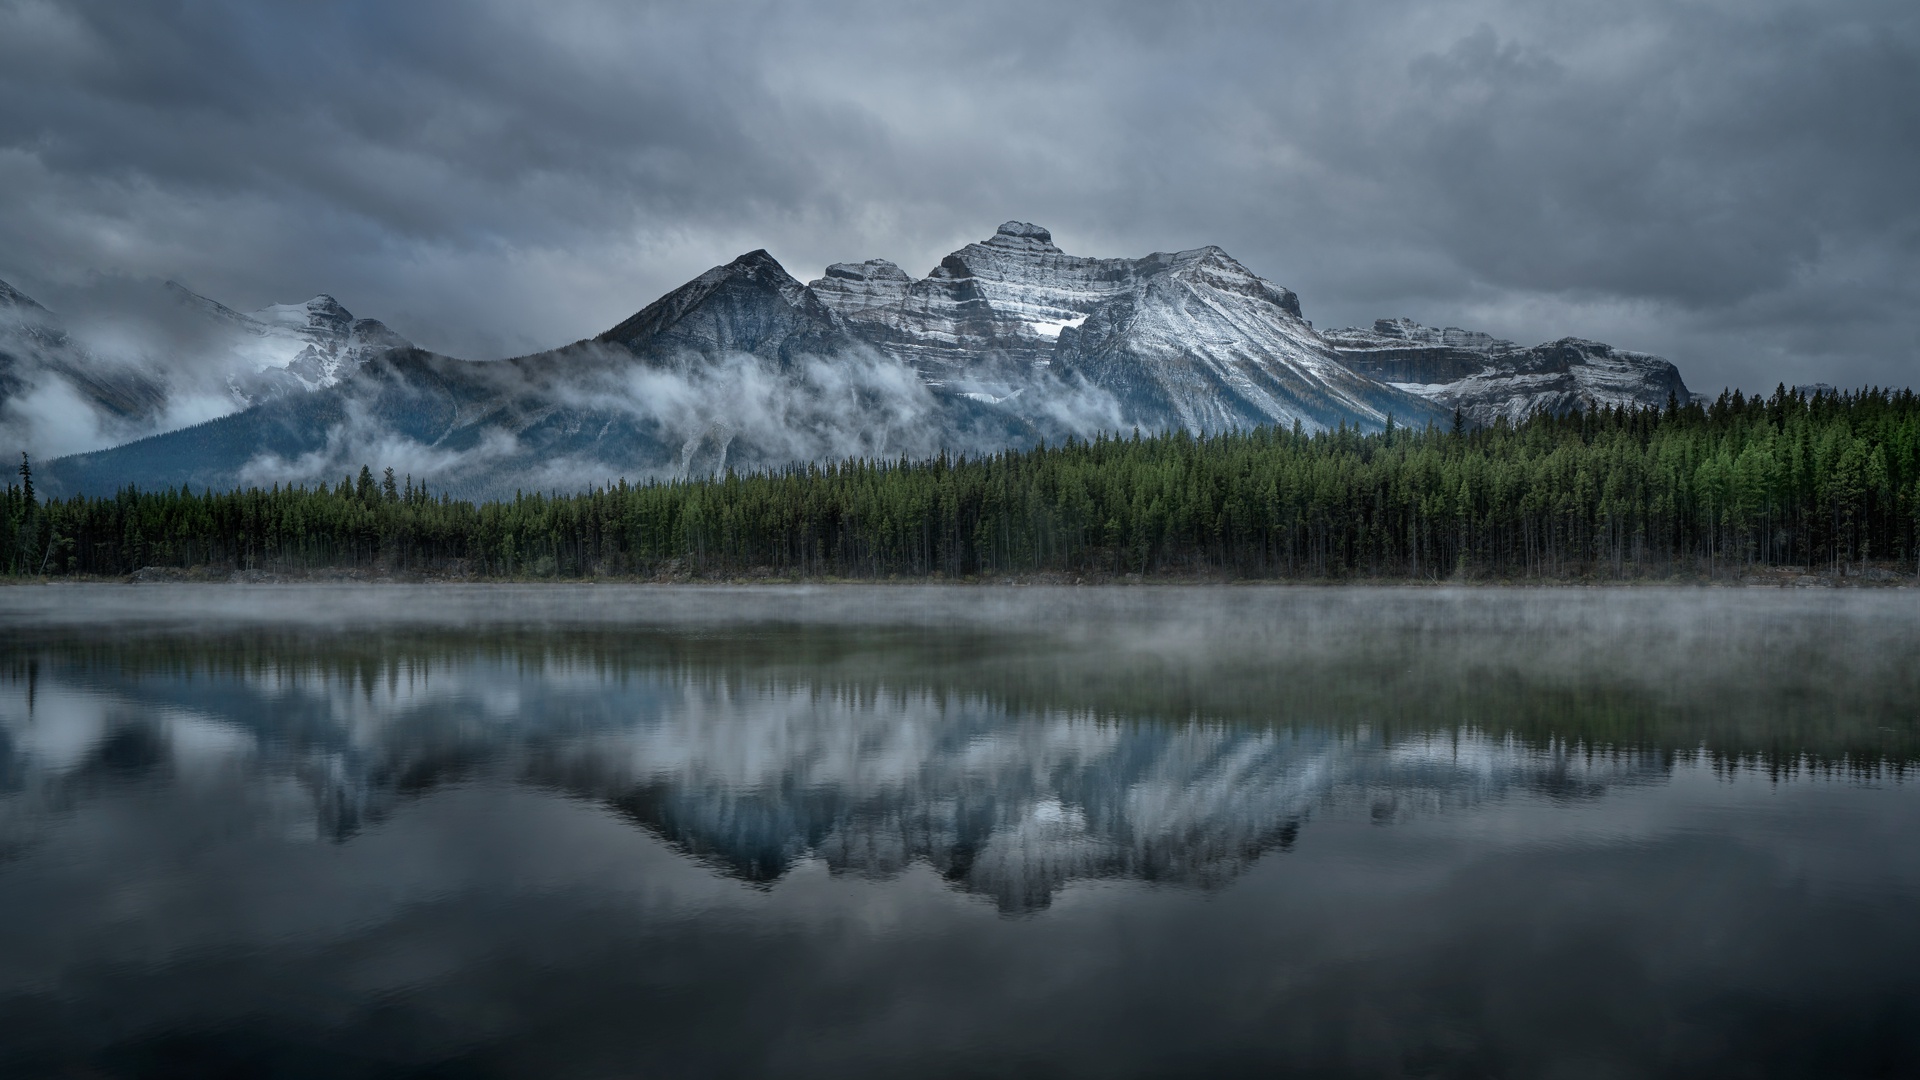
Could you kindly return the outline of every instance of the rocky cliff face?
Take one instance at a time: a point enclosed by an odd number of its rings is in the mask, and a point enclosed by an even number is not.
[[[1049,388],[1034,385],[1039,372],[1111,395],[1112,416],[1120,427],[1217,431],[1273,423],[1319,430],[1341,424],[1380,427],[1391,414],[1413,422],[1433,412],[1428,402],[1357,374],[1342,364],[1304,321],[1295,294],[1260,278],[1216,246],[1123,260],[1069,256],[1054,245],[1047,229],[1023,222],[1007,222],[991,238],[949,254],[925,279],[913,280],[887,260],[837,264],[809,287],[864,340],[909,364],[934,385],[949,384],[991,402],[1044,398]]]
[[[788,367],[803,357],[836,355],[855,344],[842,322],[821,298],[793,278],[765,250],[757,250],[704,274],[661,298],[594,340],[599,343],[620,346],[639,357],[659,362],[690,354],[709,359],[729,354],[750,355]]]
[[[1470,425],[1488,425],[1502,418],[1515,423],[1540,410],[1555,414],[1601,407],[1664,407],[1670,398],[1685,403],[1691,396],[1674,365],[1662,358],[1576,338],[1567,338],[1531,347],[1456,328],[1436,329],[1404,319],[1382,319],[1371,328],[1327,331],[1322,335],[1342,363],[1358,373],[1426,399],[1448,411],[1458,409]]]
[[[1077,373],[1118,396],[1131,420],[1145,428],[1219,432],[1267,424],[1298,424],[1310,431],[1345,425],[1378,429],[1392,416],[1402,423],[1418,423],[1433,410],[1426,402],[1352,371],[1339,361],[1302,318],[1295,295],[1259,278],[1216,246],[1140,260],[1138,274],[1126,290],[1100,304],[1079,327],[1062,330],[1056,356],[1063,371]]]
[[[165,287],[177,306],[203,319],[207,347],[226,353],[226,385],[241,408],[287,393],[317,390],[336,385],[368,361],[391,350],[410,348],[412,343],[377,320],[356,318],[333,297],[322,294],[302,303],[273,305],[245,315],[170,281]]]
[[[1136,260],[1071,257],[1054,245],[1047,229],[1025,223],[1007,222],[987,241],[971,244],[945,257],[925,279],[913,280],[887,260],[835,265],[808,287],[850,321],[861,336],[913,365],[933,380],[984,365],[1050,361],[1062,329],[1078,325],[1102,303],[1126,291],[1140,274]]]

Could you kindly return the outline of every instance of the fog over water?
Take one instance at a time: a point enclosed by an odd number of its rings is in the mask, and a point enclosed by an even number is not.
[[[1909,915],[1920,894],[1917,691],[1911,656],[1920,610],[1910,591],[1195,588],[78,586],[0,590],[0,995],[0,1070],[10,1075],[196,1075],[224,1066],[269,1075],[625,1075],[652,1070],[790,1075],[1035,1073],[1103,1076],[1317,1069],[1326,1075],[1868,1075],[1920,1065],[1920,935]]]

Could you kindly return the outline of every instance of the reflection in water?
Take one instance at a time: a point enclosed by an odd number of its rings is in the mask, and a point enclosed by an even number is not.
[[[657,603],[651,613],[461,617],[416,609],[413,617],[254,620],[58,617],[24,603],[0,636],[0,906],[21,963],[0,981],[0,1046],[22,1034],[20,1067],[142,1075],[233,1053],[271,1072],[349,1030],[365,1061],[333,1061],[320,1075],[460,1060],[595,1075],[629,1051],[663,1065],[836,1075],[869,1067],[1005,1071],[994,1047],[1020,1043],[1039,1072],[1113,1074],[1172,1053],[1225,1068],[1286,1065],[1380,1075],[1527,1072],[1526,1065],[1652,1072],[1710,1064],[1673,1032],[1606,1045],[1546,1050],[1487,1016],[1448,1015],[1463,980],[1504,993],[1547,976],[1507,941],[1454,955],[1486,910],[1554,883],[1535,932],[1592,934],[1581,969],[1600,972],[1627,932],[1651,956],[1647,925],[1698,919],[1704,902],[1728,928],[1780,934],[1755,900],[1772,888],[1741,860],[1760,850],[1793,851],[1800,882],[1878,884],[1844,895],[1854,917],[1882,929],[1880,966],[1842,967],[1865,1014],[1802,1016],[1792,999],[1713,998],[1725,1017],[1666,1021],[1711,1031],[1772,1008],[1860,1040],[1885,1062],[1914,1062],[1912,1037],[1889,1034],[1912,1013],[1913,935],[1873,921],[1916,898],[1914,858],[1874,846],[1918,817],[1904,779],[1915,742],[1912,616],[1902,598],[1814,608],[1744,596],[1713,612],[1701,595],[1429,594],[1263,590],[1081,600],[1060,592],[972,619],[963,600],[823,615],[747,594],[705,594],[705,616]],[[870,1005],[807,1023],[781,1062],[618,1025],[571,1031],[563,1053],[516,988],[546,965],[604,980],[589,941],[637,934],[655,943],[618,961],[677,956],[650,994],[763,994],[786,981],[854,980],[832,992]],[[978,1000],[940,1007],[986,1041],[943,1059],[924,1042],[850,1023],[914,969],[854,976],[843,965],[879,964],[831,924],[884,898],[929,940],[967,941],[1000,964],[947,957],[941,971],[988,993],[1014,993],[1027,957],[1052,956],[1059,991],[1104,1004],[1039,1035]],[[128,1002],[212,972],[273,995],[299,975],[347,996],[321,1006],[302,995],[272,1033],[205,993],[187,1016]],[[1126,1026],[1127,1000],[1180,999],[1194,977],[1238,988],[1188,1034],[1146,1036],[1125,1068],[1076,1039]],[[1083,938],[1094,887],[1149,883],[1219,903],[1226,954],[1156,890],[1122,891],[1106,918],[1132,927],[1124,949]],[[396,981],[306,967],[362,938],[428,966]],[[547,907],[655,894],[668,880],[683,898],[609,928],[578,910],[548,927]],[[396,888],[449,923],[500,919],[483,946],[442,944],[390,904]],[[1289,1001],[1299,1017],[1345,1000],[1342,1035],[1308,1035],[1249,1003]],[[924,898],[924,882],[1022,919],[981,928]],[[634,837],[581,842],[561,807],[588,807]],[[724,923],[793,955],[741,957],[710,934]],[[1575,1028],[1601,1024],[1623,989],[1598,976]],[[1334,963],[1350,910],[1378,919],[1365,950]],[[1285,910],[1307,936],[1282,948],[1257,914]],[[1582,915],[1591,898],[1623,889],[1609,924]],[[74,1016],[114,1009],[133,1030],[95,1030]],[[1751,896],[1703,900],[1744,874]],[[1196,935],[1181,951],[1155,958],[1139,949]],[[1485,875],[1467,909],[1447,891]],[[453,857],[472,843],[500,849],[472,864]],[[1669,878],[1673,858],[1715,873]],[[1666,909],[1644,910],[1647,886],[1664,887]],[[779,930],[800,903],[813,929]],[[1584,852],[1574,864],[1534,863],[1559,850]],[[673,871],[630,842],[674,852]],[[806,1010],[784,997],[774,1027]],[[741,1023],[702,1005],[700,1024]],[[1778,792],[1806,804],[1780,818]]]
[[[321,667],[268,669],[226,681],[198,672],[106,677],[49,660],[37,666],[33,683],[0,695],[0,717],[8,736],[4,773],[27,806],[62,807],[103,780],[159,776],[180,784],[245,768],[265,791],[302,790],[302,811],[282,804],[273,814],[279,828],[343,840],[403,802],[448,783],[495,777],[602,801],[715,870],[753,882],[772,881],[811,856],[837,871],[887,877],[922,859],[959,887],[992,897],[1007,912],[1040,908],[1070,879],[1111,877],[1207,886],[1223,884],[1268,850],[1287,848],[1316,807],[1335,802],[1366,805],[1377,820],[1478,802],[1515,789],[1579,796],[1664,774],[1660,757],[1630,750],[1595,755],[1560,744],[1539,748],[1469,730],[1422,734],[1389,743],[1375,732],[1214,722],[1142,723],[1056,709],[1025,715],[989,699],[915,689],[836,687],[783,678],[748,687],[684,670],[598,670],[570,663],[399,663],[369,679]]]

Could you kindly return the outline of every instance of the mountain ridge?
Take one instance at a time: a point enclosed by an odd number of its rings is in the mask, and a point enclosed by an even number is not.
[[[1323,333],[1343,363],[1355,370],[1459,412],[1471,424],[1484,427],[1502,419],[1515,424],[1534,412],[1564,413],[1573,409],[1662,407],[1671,399],[1685,404],[1692,397],[1675,366],[1664,358],[1575,337],[1565,337],[1530,347],[1455,327],[1433,328],[1402,318],[1377,320],[1371,329],[1347,328]]]
[[[366,464],[393,464],[472,495],[579,486],[607,479],[688,476],[847,457],[929,457],[941,452],[981,453],[1127,429],[1220,432],[1267,424],[1319,430],[1447,423],[1458,408],[1476,424],[1540,407],[1558,411],[1687,392],[1666,360],[1569,338],[1528,349],[1484,335],[1384,319],[1372,330],[1315,331],[1297,298],[1212,245],[1131,259],[1068,255],[1042,226],[1013,220],[945,257],[919,280],[884,258],[837,264],[803,285],[763,248],[706,271],[601,333],[560,348],[499,361],[464,361],[393,343],[346,361],[358,324],[331,296],[263,310],[326,339],[336,364],[293,394],[199,426],[192,434],[50,462],[49,484],[99,492],[112,476],[195,477],[199,486],[327,480]]]

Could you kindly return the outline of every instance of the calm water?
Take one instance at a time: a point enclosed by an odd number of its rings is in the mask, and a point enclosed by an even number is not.
[[[1475,1076],[1920,1076],[1920,593],[1884,592],[1195,589],[109,587],[0,589],[0,1076],[22,1076]]]

